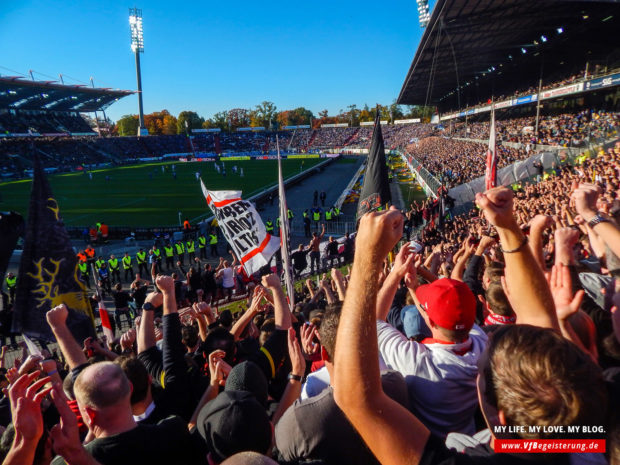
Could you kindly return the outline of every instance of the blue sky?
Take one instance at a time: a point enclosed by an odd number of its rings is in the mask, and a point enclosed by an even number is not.
[[[181,2],[143,0],[137,7],[143,9],[145,52],[142,56],[144,103],[146,113],[166,109],[175,115],[184,110],[194,110],[206,118],[218,111],[238,107],[249,108],[264,100],[273,101],[280,110],[304,106],[316,113],[325,108],[333,115],[350,104],[391,103],[398,95],[422,33],[418,23],[415,0],[393,0],[387,1],[351,0],[308,2],[274,0],[222,2],[188,0]],[[0,62],[0,75],[12,75],[6,68],[26,74],[32,68],[37,80],[57,79],[59,73],[64,74],[66,83],[79,83],[68,77],[87,82],[92,75],[97,86],[127,89],[136,89],[134,61],[129,42],[128,7],[133,6],[125,1],[3,0],[0,16],[0,43],[4,44]],[[107,113],[114,120],[125,114],[137,112],[137,97],[131,96],[112,105]]]

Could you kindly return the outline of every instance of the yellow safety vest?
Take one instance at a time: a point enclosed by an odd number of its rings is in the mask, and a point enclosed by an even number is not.
[[[174,253],[174,250],[172,246],[169,247],[165,246],[164,249],[165,249],[165,253],[167,257],[173,257]]]
[[[7,288],[10,289],[14,288],[16,286],[16,282],[17,278],[15,276],[12,278],[7,277],[6,280]]]
[[[78,263],[79,270],[82,275],[87,275],[88,273],[88,265],[85,263]]]
[[[136,258],[139,265],[140,264],[146,263],[146,252],[141,252],[143,253],[137,252],[136,254]]]
[[[187,252],[189,253],[193,253],[195,250],[195,245],[194,241],[188,241],[186,244]]]
[[[213,234],[211,234],[210,237],[210,245],[213,245],[218,243],[217,235]]]
[[[198,239],[198,247],[200,248],[204,248],[206,245],[206,238],[203,236],[199,236]]]
[[[184,246],[182,243],[175,243],[175,246],[177,255],[182,255],[184,252],[185,251]]]
[[[130,256],[126,256],[122,258],[122,261],[124,269],[128,269],[131,268],[131,258]]]
[[[313,220],[318,222],[320,219],[320,212],[313,212]]]
[[[113,271],[118,270],[118,259],[114,258],[116,259],[109,259],[108,262],[109,265],[111,270]]]
[[[332,212],[329,210],[328,209],[325,213],[325,217],[326,221],[330,221],[332,218]]]

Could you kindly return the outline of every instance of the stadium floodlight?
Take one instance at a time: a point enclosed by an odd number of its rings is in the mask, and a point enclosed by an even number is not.
[[[418,6],[419,22],[421,28],[425,28],[430,21],[430,16],[429,9],[428,0],[416,0],[417,6]]]
[[[540,38],[543,43],[548,41],[547,40],[547,39],[545,35],[541,35],[541,37]]]
[[[134,52],[138,51],[144,53],[143,34],[143,28],[142,21],[141,10],[134,8],[130,10],[130,14],[129,19],[131,35],[131,50]]]
[[[558,27],[556,30],[558,34],[562,34],[564,31],[565,30],[561,27]]]
[[[144,53],[143,31],[142,10],[134,7],[129,9],[129,20],[131,36],[131,49],[135,55],[138,99],[139,121],[138,136],[148,135],[148,131],[145,126],[144,122],[143,103],[140,60],[140,53]]]
[[[524,55],[525,54],[527,53],[527,50],[523,47],[522,46],[521,51]]]

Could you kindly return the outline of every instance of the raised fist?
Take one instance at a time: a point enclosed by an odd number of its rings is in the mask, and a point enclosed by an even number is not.
[[[167,293],[174,292],[174,280],[171,276],[165,275],[158,275],[155,282],[157,286],[162,292]]]
[[[513,191],[505,187],[498,187],[489,190],[483,193],[476,194],[476,203],[482,210],[487,221],[497,228],[507,229],[516,227],[516,221],[513,214]]]
[[[46,318],[48,323],[52,328],[65,325],[66,324],[66,320],[68,316],[68,310],[64,303],[53,308],[46,313]]]

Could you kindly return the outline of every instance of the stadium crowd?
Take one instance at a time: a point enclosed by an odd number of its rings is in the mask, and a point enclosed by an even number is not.
[[[89,133],[94,134],[93,130],[83,118],[76,114],[65,112],[26,112],[4,111],[0,113],[0,134],[23,134],[34,133],[45,134],[78,133]]]
[[[588,138],[593,140],[604,139],[607,134],[617,129],[620,121],[620,115],[616,112],[611,112],[592,110],[585,110],[575,114],[567,113],[540,117],[538,138],[534,133],[535,127],[535,117],[523,117],[504,120],[496,120],[496,133],[499,140],[529,144],[537,144],[569,147],[580,147],[585,145]],[[489,133],[489,121],[479,122],[459,123],[453,135],[460,137],[465,137],[477,139],[488,139]]]
[[[339,268],[295,288],[295,305],[291,312],[278,275],[265,269],[261,276],[239,277],[237,263],[221,258],[217,267],[197,266],[209,239],[174,246],[172,269],[161,270],[168,256],[163,250],[161,266],[152,251],[141,251],[149,266],[123,277],[132,290],[114,289],[115,334],[76,342],[66,324],[68,310],[61,303],[45,316],[58,342],[60,353],[24,356],[12,366],[1,366],[5,395],[0,401],[0,425],[6,428],[0,440],[5,465],[54,464],[322,464],[618,463],[620,459],[618,411],[620,356],[620,231],[618,224],[620,185],[620,149],[619,145],[574,167],[567,165],[553,171],[546,181],[512,190],[499,187],[476,196],[477,209],[461,217],[439,216],[439,202],[429,200],[403,214],[395,209],[364,215],[355,238],[349,238],[341,253],[352,269]],[[606,439],[606,455],[581,448],[574,454],[499,454],[504,439]],[[227,300],[234,288],[247,298],[246,309],[234,313],[214,307],[214,293]],[[108,287],[121,279],[123,258],[112,257],[99,268],[111,267]],[[324,229],[299,250],[313,260]],[[107,301],[93,297],[92,306],[104,310]],[[579,427],[578,433],[564,434],[557,428]],[[84,261],[98,259],[89,251]]]
[[[466,141],[437,136],[422,139],[407,147],[406,153],[413,156],[445,186],[449,188],[467,182],[484,175],[485,165],[480,161],[485,159],[488,146],[482,143]],[[497,149],[499,162],[498,168],[510,165],[516,161],[526,159],[531,155],[527,149],[519,149],[498,145]]]

